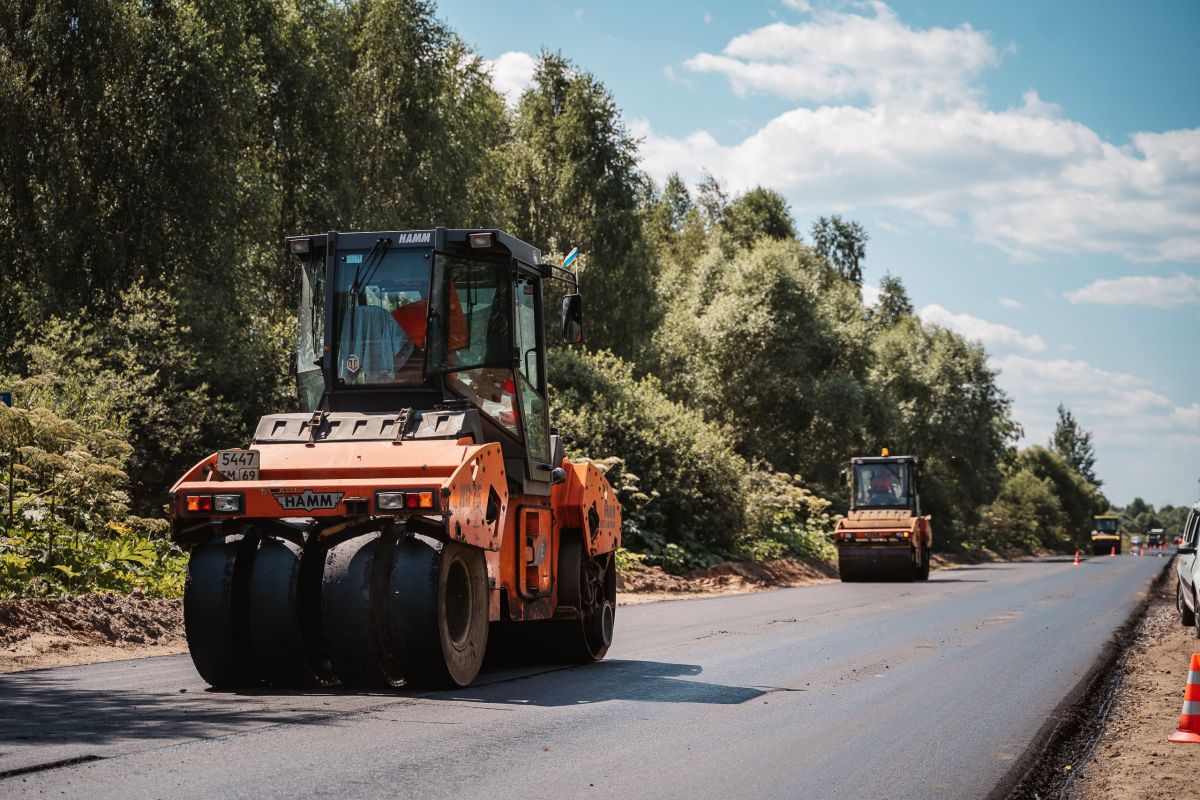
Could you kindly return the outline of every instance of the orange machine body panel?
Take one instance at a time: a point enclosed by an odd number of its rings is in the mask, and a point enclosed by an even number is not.
[[[851,511],[848,516],[838,521],[835,533],[836,541],[840,543],[859,543],[877,545],[892,544],[916,547],[932,547],[932,534],[931,519],[928,515],[918,516],[905,509],[863,509]]]

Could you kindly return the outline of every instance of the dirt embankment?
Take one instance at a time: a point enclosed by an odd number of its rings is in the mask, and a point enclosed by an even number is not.
[[[182,631],[182,605],[180,600],[148,599],[136,596],[84,595],[75,597],[0,600],[0,672],[7,672],[184,652],[186,645]]]
[[[1065,795],[1073,800],[1172,800],[1193,795],[1200,766],[1200,744],[1172,744],[1166,738],[1177,729],[1192,652],[1200,652],[1194,628],[1181,626],[1174,604],[1174,577],[1172,573],[1154,593],[1145,619],[1127,655],[1108,722],[1100,736],[1091,759],[1072,768],[1077,772]]]
[[[618,604],[625,605],[672,599],[761,591],[767,589],[833,581],[838,579],[837,565],[832,562],[816,559],[781,559],[765,562],[729,562],[679,575],[668,574],[658,567],[641,566],[618,574]]]

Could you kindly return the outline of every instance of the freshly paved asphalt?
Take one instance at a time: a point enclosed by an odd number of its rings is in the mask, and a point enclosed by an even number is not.
[[[432,693],[219,693],[207,690],[184,655],[0,676],[0,775],[0,798],[47,797],[122,798],[565,798],[969,798],[986,796],[1000,783],[1063,698],[1080,682],[1166,560],[1123,556],[1071,562],[992,564],[934,572],[928,584],[830,584],[738,596],[622,607],[617,616],[617,639],[606,661],[584,667],[489,671],[470,689]],[[75,764],[20,772],[24,768],[74,760]]]

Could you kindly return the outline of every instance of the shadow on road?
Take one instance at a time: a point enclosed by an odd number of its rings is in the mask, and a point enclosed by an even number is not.
[[[218,698],[209,693],[145,692],[119,689],[82,689],[75,680],[39,673],[0,675],[0,745],[63,744],[84,744],[99,746],[122,740],[171,740],[218,735],[235,729],[285,723],[321,724],[329,719],[329,709],[319,709],[322,697],[299,698],[288,705],[266,708],[261,700],[224,695]]]
[[[404,691],[367,693],[329,689],[295,692],[264,689],[236,692],[159,692],[82,688],[74,678],[57,678],[46,672],[0,675],[0,755],[13,746],[78,745],[98,747],[124,741],[174,741],[207,737],[278,724],[334,724],[346,699],[357,695],[384,703],[413,698],[556,707],[620,700],[666,703],[736,705],[763,696],[765,690],[693,680],[703,669],[698,665],[660,662],[611,660],[579,667],[549,665],[537,672],[510,677],[493,674],[498,680],[488,684],[486,673],[480,685],[459,690],[429,693]]]
[[[492,703],[520,704],[526,706],[555,707],[623,700],[662,703],[685,703],[731,705],[741,704],[767,694],[760,689],[711,683],[688,679],[703,672],[699,665],[637,660],[607,660],[582,667],[562,670],[543,680],[536,675],[460,690],[431,695],[429,699],[463,700]]]

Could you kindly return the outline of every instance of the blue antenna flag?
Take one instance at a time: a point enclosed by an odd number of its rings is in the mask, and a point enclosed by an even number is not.
[[[579,253],[578,247],[574,247],[567,255],[565,258],[562,266],[565,268],[569,267],[577,257]]]

